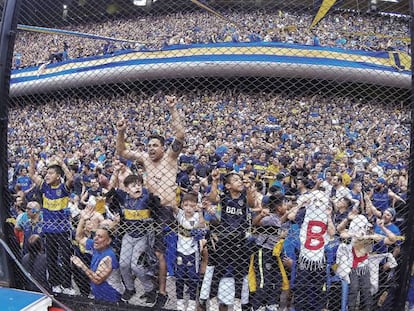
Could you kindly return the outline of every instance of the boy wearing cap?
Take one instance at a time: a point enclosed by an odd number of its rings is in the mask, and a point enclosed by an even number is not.
[[[401,232],[398,226],[394,222],[396,214],[396,210],[393,208],[387,208],[382,213],[371,204],[370,207],[373,212],[376,216],[381,218],[384,225],[383,228],[377,224],[374,225],[374,233],[383,236],[387,236],[387,231],[391,231],[397,238],[393,243],[386,244],[384,239],[376,242],[373,247],[373,251],[379,254],[391,253],[396,260],[398,258],[400,251],[400,246],[402,242],[399,238],[401,236]],[[395,277],[391,266],[389,262],[383,261],[380,263],[379,274],[379,283],[381,287],[375,298],[382,307],[380,310],[387,310],[391,308],[395,292],[395,288],[392,286],[395,280]],[[386,300],[380,297],[386,293]]]

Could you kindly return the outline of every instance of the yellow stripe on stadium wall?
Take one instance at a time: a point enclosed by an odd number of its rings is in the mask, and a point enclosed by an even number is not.
[[[259,76],[264,77],[311,78],[340,81],[351,81],[407,89],[411,87],[410,56],[402,52],[392,51],[375,52],[348,50],[336,48],[306,46],[302,45],[274,44],[270,43],[265,45],[252,43],[240,45],[211,45],[186,47],[157,51],[134,51],[123,54],[118,54],[108,57],[100,57],[71,60],[67,62],[54,64],[41,69],[37,67],[13,71],[11,76],[10,97],[41,93],[70,88],[154,79],[205,77],[238,77]]]
[[[258,54],[263,55],[288,56],[301,57],[309,57],[325,59],[332,59],[355,62],[363,62],[386,66],[395,66],[389,59],[370,56],[364,56],[357,54],[342,53],[335,51],[325,51],[309,49],[279,48],[281,47],[221,47],[209,48],[194,48],[179,50],[156,51],[151,53],[145,52],[138,52],[119,55],[113,57],[91,60],[86,60],[81,63],[77,62],[64,64],[60,66],[45,69],[40,74],[54,73],[77,68],[81,65],[83,67],[96,66],[100,66],[117,62],[131,60],[154,59],[158,59],[174,57],[176,58],[192,56],[225,55],[254,55]],[[32,76],[34,72],[15,72],[12,77],[17,77]]]

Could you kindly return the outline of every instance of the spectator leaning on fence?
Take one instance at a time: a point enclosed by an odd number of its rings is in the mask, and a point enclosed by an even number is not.
[[[95,205],[91,202],[89,202],[84,209],[80,211],[79,219],[77,227],[75,227],[78,234],[81,232],[84,237],[93,239],[96,231],[103,222],[103,218],[101,214],[95,211]],[[75,282],[79,289],[81,295],[86,297],[90,296],[91,290],[89,279],[87,275],[78,267],[74,265],[73,270],[73,278]],[[92,251],[85,249],[85,245],[79,244],[76,240],[76,233],[75,238],[73,249],[74,249],[74,254],[82,260],[85,264],[89,266],[91,262],[92,256]]]
[[[373,292],[371,283],[378,283],[378,275],[374,271],[378,271],[378,264],[375,263],[378,257],[372,254],[372,243],[380,241],[387,245],[393,244],[396,240],[396,236],[392,231],[387,229],[384,225],[384,221],[379,219],[376,224],[382,231],[384,235],[376,233],[372,230],[372,224],[370,224],[365,216],[361,215],[356,215],[350,223],[349,229],[344,230],[340,236],[345,239],[351,238],[351,242],[349,245],[342,243],[338,249],[336,260],[338,265],[337,272],[349,285],[349,292],[347,304],[350,311],[361,310],[373,310],[374,306]],[[360,292],[360,301],[359,308],[357,308],[358,295]],[[385,260],[388,257],[379,257]]]
[[[264,196],[263,201],[263,210],[256,214],[253,219],[254,232],[256,240],[257,249],[254,253],[250,265],[249,274],[249,281],[253,281],[254,287],[250,285],[250,290],[254,289],[251,303],[254,311],[264,307],[274,310],[279,307],[283,310],[287,307],[287,295],[289,287],[289,281],[282,261],[283,253],[283,244],[289,225],[285,222],[287,218],[285,198],[280,192],[269,196]],[[252,276],[250,271],[255,271]]]
[[[81,269],[88,277],[91,283],[92,293],[97,301],[108,302],[119,302],[124,291],[124,286],[122,282],[117,256],[111,247],[112,240],[110,230],[108,226],[102,226],[96,230],[93,240],[84,236],[83,227],[83,222],[85,221],[82,217],[76,234],[76,239],[79,245],[92,252],[92,257],[90,267],[86,264],[77,256],[72,256],[71,259],[72,263]]]

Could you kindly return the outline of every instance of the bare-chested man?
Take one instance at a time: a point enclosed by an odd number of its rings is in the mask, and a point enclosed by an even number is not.
[[[171,115],[171,122],[173,133],[175,139],[166,151],[164,144],[164,137],[157,135],[151,135],[148,139],[147,152],[127,150],[125,142],[126,121],[122,119],[118,121],[117,126],[118,131],[116,148],[118,155],[128,159],[136,161],[143,164],[147,175],[145,187],[151,192],[159,197],[165,213],[161,213],[157,216],[159,221],[165,224],[174,221],[173,215],[171,207],[177,205],[176,198],[176,179],[178,170],[177,159],[183,147],[184,137],[185,133],[183,124],[176,107],[177,99],[173,96],[166,96],[165,101]],[[159,293],[154,309],[159,310],[167,302],[168,298],[166,291],[166,282],[167,268],[165,256],[165,247],[162,235],[158,234],[155,247],[156,253],[159,260]]]

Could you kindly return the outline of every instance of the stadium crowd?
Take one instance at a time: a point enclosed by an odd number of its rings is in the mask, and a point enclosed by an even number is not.
[[[164,306],[168,296],[175,297],[178,310],[195,310],[197,301],[200,309],[220,303],[220,311],[234,304],[245,310],[264,308],[286,310],[340,310],[341,288],[343,282],[349,285],[348,310],[367,310],[390,310],[395,293],[395,283],[406,207],[408,176],[409,126],[403,122],[407,113],[405,107],[339,97],[297,96],[275,93],[250,94],[228,89],[224,91],[184,93],[171,96],[133,92],[127,95],[101,96],[85,99],[68,98],[40,105],[29,104],[11,109],[9,127],[9,188],[15,199],[10,209],[22,255],[26,254],[30,236],[36,234],[42,237],[45,245],[49,274],[44,286],[56,293],[92,295],[99,301],[130,301],[137,293],[135,276],[144,290],[137,303]],[[175,277],[176,294],[165,288],[164,272]],[[174,191],[174,201],[165,193]],[[172,212],[169,216],[160,216],[165,211]]]
[[[75,58],[96,55],[109,54],[116,50],[128,49],[143,50],[157,50],[170,45],[183,44],[227,42],[251,42],[257,41],[312,45],[376,51],[399,50],[410,53],[409,38],[409,26],[407,18],[395,16],[357,14],[353,12],[334,12],[329,14],[312,29],[309,29],[314,16],[307,12],[283,12],[279,10],[267,11],[256,10],[247,12],[230,11],[222,13],[226,20],[208,12],[185,12],[162,15],[145,15],[140,18],[126,19],[116,19],[98,24],[79,25],[66,28],[64,30],[81,32],[99,36],[111,37],[135,41],[137,43],[104,41],[63,35],[19,31],[16,41],[13,68],[41,65],[49,61],[53,62]]]

